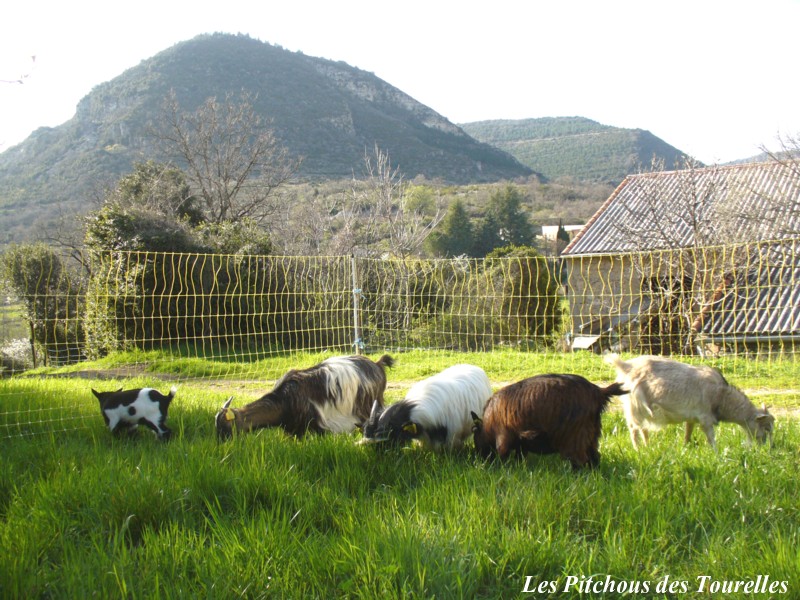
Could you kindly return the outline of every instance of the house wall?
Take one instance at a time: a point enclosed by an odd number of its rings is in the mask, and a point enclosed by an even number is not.
[[[631,311],[641,298],[641,289],[642,277],[633,267],[629,255],[590,256],[564,257],[568,272],[567,287],[567,295],[570,305],[573,333],[583,335],[597,335],[601,334]]]
[[[635,348],[649,352],[666,354],[687,349],[692,345],[692,321],[713,291],[715,278],[719,278],[723,270],[717,254],[709,252],[698,255],[677,251],[663,252],[563,257],[568,270],[567,291],[571,314],[571,330],[574,337],[589,336],[601,336],[594,349],[629,350]]]
[[[606,349],[615,343],[617,350],[631,350],[662,354],[702,351],[707,344],[727,346],[744,341],[772,340],[785,341],[800,338],[800,260],[794,241],[614,255],[572,256],[562,257],[568,270],[567,292],[571,313],[571,330],[574,336],[604,336],[599,345]]]

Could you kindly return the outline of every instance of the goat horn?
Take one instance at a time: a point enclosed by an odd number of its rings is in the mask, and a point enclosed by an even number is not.
[[[223,405],[221,411],[224,411],[224,416],[227,421],[231,421],[235,420],[236,416],[234,409],[229,408],[233,398],[231,395]]]
[[[380,408],[378,400],[375,400],[372,406],[370,415],[370,419],[372,419],[377,415]]]

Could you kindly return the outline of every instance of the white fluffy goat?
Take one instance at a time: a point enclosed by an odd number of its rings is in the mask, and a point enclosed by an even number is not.
[[[624,412],[634,448],[638,448],[638,436],[646,445],[649,431],[666,425],[685,422],[685,443],[689,442],[695,423],[700,424],[710,445],[716,450],[715,427],[718,422],[733,422],[743,427],[750,437],[762,443],[772,435],[774,419],[765,406],[760,409],[754,406],[742,392],[727,382],[719,371],[706,366],[693,366],[657,356],[641,356],[623,362],[616,354],[606,355],[605,361],[617,370],[617,380],[629,391],[629,395],[622,397]]]
[[[413,385],[404,399],[395,403],[384,410],[376,403],[364,428],[364,436],[362,443],[388,442],[395,445],[402,445],[416,439],[425,449],[440,450],[460,447],[472,433],[473,421],[471,412],[482,414],[493,389],[485,372],[477,366],[460,363]]]

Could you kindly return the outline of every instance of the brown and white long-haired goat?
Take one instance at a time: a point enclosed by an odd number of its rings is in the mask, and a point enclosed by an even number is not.
[[[634,448],[638,448],[638,437],[647,444],[650,429],[658,429],[666,425],[685,422],[685,443],[689,442],[695,424],[700,424],[710,445],[716,449],[715,427],[720,421],[737,423],[753,438],[762,444],[772,434],[774,419],[765,406],[760,409],[756,408],[742,392],[728,383],[720,372],[708,366],[694,366],[658,356],[640,356],[624,362],[615,354],[606,355],[605,361],[616,369],[618,381],[631,391],[623,400],[624,412]]]
[[[601,431],[601,416],[613,396],[625,393],[621,385],[615,384],[602,388],[577,375],[565,374],[546,374],[528,378],[500,389],[490,398],[482,417],[473,412],[475,449],[486,458],[495,453],[503,460],[514,450],[520,457],[528,452],[542,454],[558,453],[577,468],[587,465],[594,467],[599,463],[600,455],[598,448]]]
[[[239,433],[267,427],[282,427],[287,433],[300,437],[307,432],[320,433],[328,432],[336,433],[353,431],[368,419],[373,401],[383,406],[383,397],[387,381],[384,369],[394,364],[394,358],[384,354],[377,362],[363,356],[333,357],[305,370],[290,370],[275,384],[274,388],[259,399],[240,408],[230,408],[232,398],[228,399],[215,416],[217,434],[221,438],[230,438],[235,428]]]

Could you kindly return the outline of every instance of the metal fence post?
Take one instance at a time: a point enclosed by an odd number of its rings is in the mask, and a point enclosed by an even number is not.
[[[364,346],[361,335],[359,301],[361,290],[358,285],[357,266],[356,257],[351,255],[352,290],[353,298],[353,327],[355,354],[361,354]]]

